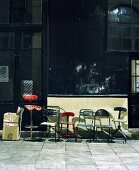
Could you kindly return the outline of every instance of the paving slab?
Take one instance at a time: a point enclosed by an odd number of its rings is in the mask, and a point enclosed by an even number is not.
[[[45,141],[37,142],[23,141],[25,140],[15,141],[0,141],[0,148],[1,152],[0,157],[0,170],[75,170],[73,169],[80,170],[139,170],[139,140],[128,140],[126,144],[118,142],[112,143],[108,142],[89,142],[85,139],[80,142],[76,142],[73,140],[70,141],[62,140],[59,142],[55,142],[51,140],[46,139]]]

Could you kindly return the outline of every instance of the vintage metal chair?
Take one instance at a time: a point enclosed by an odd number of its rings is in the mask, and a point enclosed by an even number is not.
[[[60,139],[59,134],[59,129],[61,117],[60,114],[61,108],[58,106],[46,106],[48,107],[43,107],[42,114],[43,112],[43,122],[39,124],[41,125],[39,126],[47,126],[47,132],[52,135],[52,129],[54,133],[55,142]],[[58,134],[58,138],[57,136]]]
[[[66,111],[62,113],[61,112],[61,117],[62,119],[60,123],[60,136],[63,138],[70,138],[72,137],[73,138],[74,136],[75,140],[76,142],[76,138],[77,134],[76,136],[75,122],[74,122],[71,120],[69,119],[74,118],[75,114],[72,112]],[[71,132],[69,128],[71,126],[72,128]]]
[[[124,123],[128,121],[126,119],[125,121],[122,117],[122,113],[126,112],[128,110],[126,108],[122,107],[116,107],[115,106],[114,111],[118,111],[118,119],[115,119],[114,117],[113,121],[115,124],[118,123],[117,129],[113,132],[112,137],[112,139],[116,138],[119,139],[123,138],[125,143],[126,143],[127,138],[126,137],[126,136],[122,130],[121,127],[121,123]]]
[[[98,134],[98,129],[101,129],[101,132],[103,132],[108,135],[108,140],[112,139],[111,138],[111,132],[112,126],[110,120],[110,115],[108,111],[104,109],[98,109],[95,113],[94,121],[95,131],[95,136],[96,140],[98,136],[97,132]]]
[[[94,113],[92,109],[81,109],[79,112],[79,116],[78,120],[79,119],[76,125],[76,130],[78,135],[78,131],[79,127],[86,128],[84,129],[88,131],[87,132],[89,135],[90,142],[91,142],[92,136],[92,131],[93,133],[93,139],[94,137],[94,126],[95,128],[94,123]]]

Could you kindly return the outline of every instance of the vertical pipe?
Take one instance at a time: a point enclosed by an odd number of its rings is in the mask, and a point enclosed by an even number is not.
[[[133,0],[131,0],[131,5],[130,3],[131,7],[131,51],[135,50],[134,49],[134,37],[133,24],[133,12],[132,14],[133,6]]]
[[[32,115],[32,109],[30,112],[30,137],[32,140],[32,135],[33,131],[32,133],[33,128],[33,124]]]

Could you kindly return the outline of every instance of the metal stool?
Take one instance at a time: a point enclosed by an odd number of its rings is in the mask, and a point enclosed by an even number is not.
[[[35,101],[39,98],[38,97],[37,95],[23,95],[23,98],[26,103],[24,106],[30,113],[30,126],[27,128],[30,128],[30,137],[25,140],[32,141],[36,140],[34,141],[39,140],[37,138],[33,138],[33,128],[37,128],[37,126],[33,126],[33,122],[32,111],[34,110],[41,111],[42,109],[42,107],[37,105],[31,104],[31,102]]]
[[[119,137],[115,135],[119,132],[119,133],[123,136],[119,138],[124,138],[125,144],[126,142],[126,138],[127,140],[126,136],[123,132],[121,128],[121,123],[125,122],[127,122],[122,119],[121,120],[121,116],[122,112],[126,112],[128,110],[126,108],[122,107],[116,107],[115,106],[114,111],[118,111],[119,112],[118,117],[118,119],[113,119],[113,122],[116,123],[117,121],[118,124],[117,129],[113,132],[112,136],[112,140],[113,138],[117,138]]]
[[[64,119],[65,116],[66,120],[67,121],[61,121],[60,124],[60,135],[65,138],[67,138],[74,137],[75,139],[75,141],[77,141],[77,137],[75,127],[75,123],[69,120],[70,117],[74,117],[75,114],[72,112],[65,112],[61,113],[61,115]],[[63,128],[64,124],[66,127],[66,132],[62,132],[62,130],[64,127]],[[70,132],[69,130],[69,126],[72,126],[73,130],[73,132]]]

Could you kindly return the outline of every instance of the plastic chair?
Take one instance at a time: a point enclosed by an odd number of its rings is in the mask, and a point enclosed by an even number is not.
[[[59,139],[59,125],[61,117],[60,116],[60,112],[61,108],[58,106],[48,106],[45,108],[44,106],[43,111],[43,122],[39,125],[43,126],[47,126],[47,130],[49,134],[51,133],[52,129],[54,129],[54,133],[55,143],[57,140],[57,133],[58,135],[58,141]]]
[[[104,109],[98,109],[95,113],[94,122],[96,131],[95,129],[95,137],[96,137],[98,130],[97,132],[98,128],[102,130],[100,131],[102,131],[107,134],[108,134],[108,140],[111,139],[111,132],[112,126],[110,122],[110,115],[108,111]],[[106,130],[107,128],[108,132]]]
[[[78,127],[85,127],[89,134],[89,138],[91,143],[92,135],[91,134],[93,130],[93,138],[94,136],[94,114],[92,109],[81,109],[79,113],[79,119],[76,125],[76,127],[77,131],[76,129],[77,133],[78,131]]]
[[[61,118],[63,119],[60,123],[60,136],[65,137],[63,138],[67,138],[74,137],[76,142],[77,139],[76,138],[77,134],[76,136],[75,122],[71,121],[70,118],[72,118],[76,115],[72,112],[66,112],[68,111],[61,113]],[[72,133],[69,129],[69,126],[72,126]]]
[[[117,129],[113,132],[112,137],[112,139],[117,138],[117,139],[120,138],[119,139],[123,138],[125,143],[126,143],[127,138],[126,137],[126,136],[122,130],[121,127],[121,123],[123,123],[127,122],[127,120],[123,120],[122,116],[122,112],[123,113],[127,111],[127,109],[123,107],[116,107],[115,106],[114,111],[118,111],[118,119],[113,119],[113,121],[115,124],[118,123]],[[121,136],[120,137],[118,136],[118,132]]]

